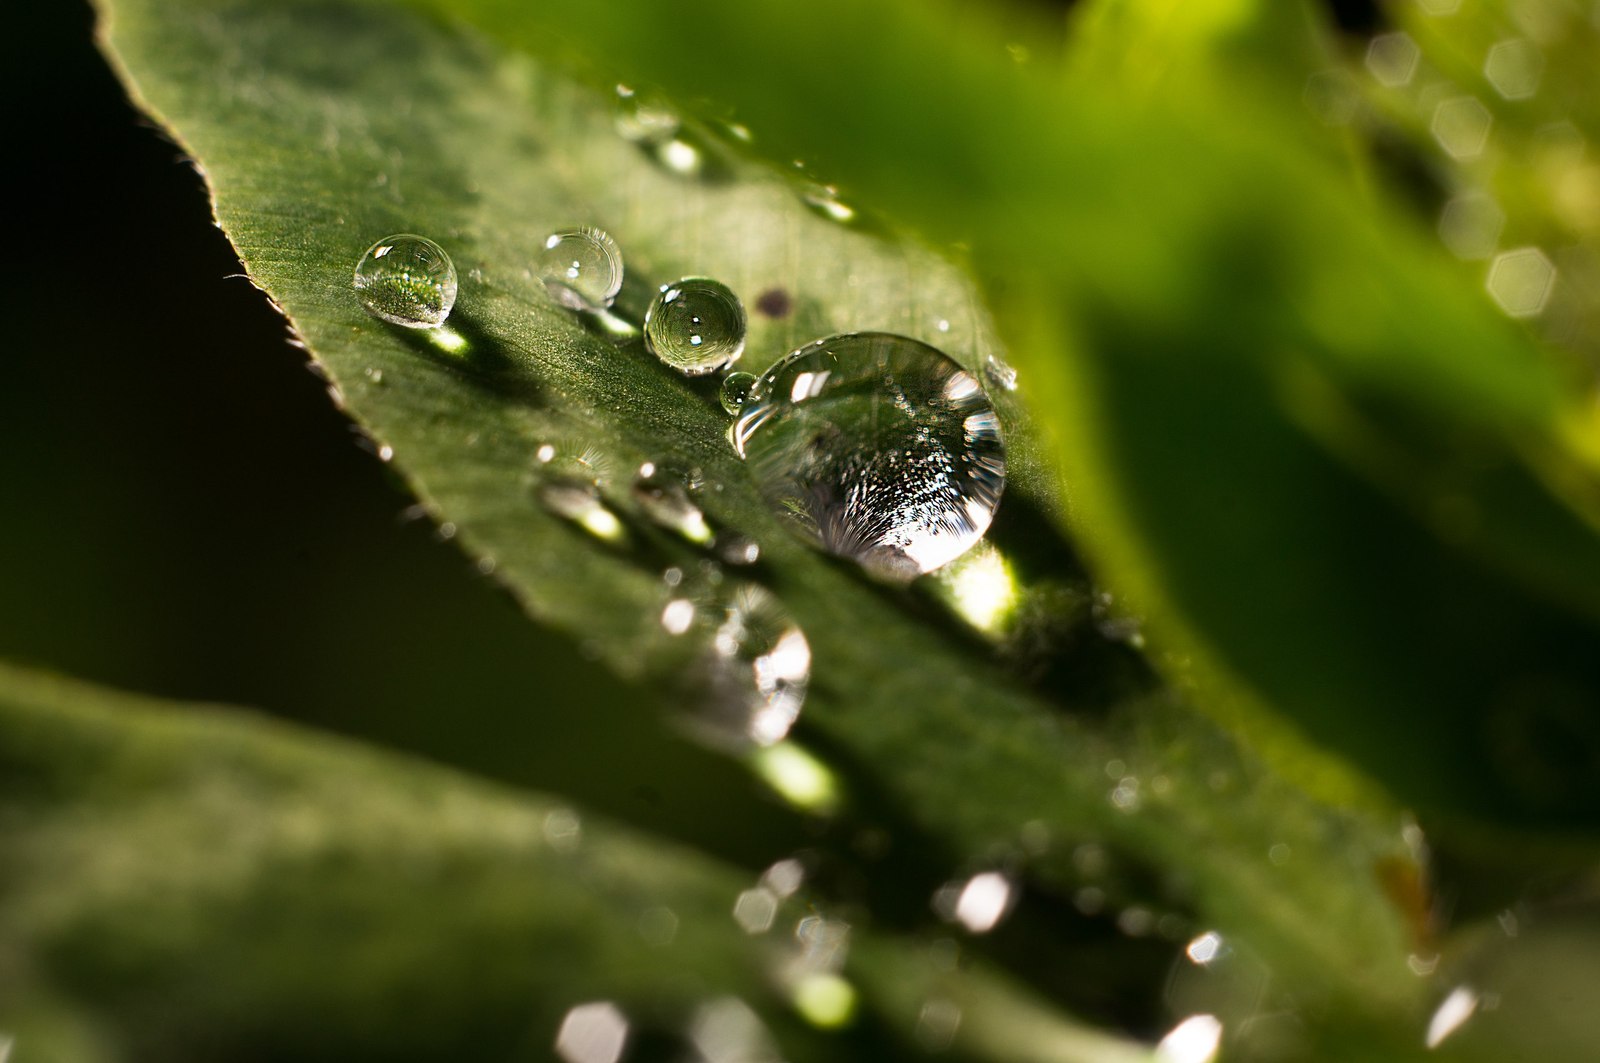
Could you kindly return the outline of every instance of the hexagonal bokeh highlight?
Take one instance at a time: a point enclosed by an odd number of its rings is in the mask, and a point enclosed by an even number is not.
[[[1545,60],[1541,51],[1528,39],[1516,38],[1498,42],[1489,49],[1484,68],[1486,78],[1501,96],[1509,100],[1529,99],[1537,92],[1544,70]]]
[[[627,1041],[629,1026],[627,1019],[614,1003],[607,1001],[597,1001],[577,1006],[568,1011],[559,1028],[554,1046],[555,1054],[566,1063],[618,1063]]]
[[[1546,306],[1556,278],[1556,267],[1539,247],[1527,247],[1504,252],[1495,257],[1490,269],[1486,284],[1489,294],[1508,316],[1522,318],[1537,316]]]
[[[1344,69],[1332,69],[1315,72],[1308,77],[1303,92],[1303,101],[1308,110],[1320,121],[1331,126],[1347,125],[1356,117],[1360,103],[1360,95],[1354,78]]]
[[[1439,227],[1440,237],[1450,251],[1458,257],[1467,260],[1487,259],[1496,251],[1505,220],[1505,213],[1488,194],[1481,192],[1469,192],[1458,195],[1445,204],[1440,216]]]
[[[1365,64],[1369,71],[1380,84],[1392,88],[1402,87],[1411,81],[1417,71],[1421,55],[1420,48],[1406,32],[1391,32],[1374,37],[1370,43],[1365,58]]]
[[[1493,119],[1487,108],[1476,97],[1460,96],[1444,100],[1435,110],[1431,124],[1431,131],[1442,148],[1455,159],[1462,160],[1474,158],[1481,154],[1486,146]]]

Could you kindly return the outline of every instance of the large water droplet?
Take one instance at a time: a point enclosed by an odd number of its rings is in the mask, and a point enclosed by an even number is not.
[[[456,271],[447,253],[432,240],[414,234],[396,234],[379,241],[366,251],[355,269],[353,285],[364,308],[373,315],[390,323],[411,328],[436,328],[446,320],[456,300],[458,283]]]
[[[573,310],[596,311],[609,307],[621,289],[623,274],[622,256],[614,239],[602,229],[585,227],[557,231],[546,238],[535,259],[534,269],[557,302]]]
[[[762,375],[733,429],[734,442],[772,509],[823,550],[855,561],[882,578],[905,580],[938,568],[964,553],[984,536],[999,502],[1005,482],[1005,449],[997,415],[978,380],[937,349],[907,337],[883,333],[854,333],[823,339],[790,354]]]
[[[662,287],[646,311],[643,328],[646,345],[661,360],[686,375],[699,376],[734,363],[743,352],[746,332],[746,315],[740,300],[729,287],[711,278],[691,277]]]

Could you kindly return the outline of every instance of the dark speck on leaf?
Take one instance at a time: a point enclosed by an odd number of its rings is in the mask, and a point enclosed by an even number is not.
[[[793,303],[788,293],[780,288],[774,288],[761,293],[756,302],[757,311],[770,318],[781,318],[787,316],[793,308]]]

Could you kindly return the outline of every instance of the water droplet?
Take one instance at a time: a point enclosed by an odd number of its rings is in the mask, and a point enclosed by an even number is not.
[[[646,312],[643,329],[647,348],[664,362],[686,375],[697,376],[722,368],[738,360],[743,351],[746,331],[746,314],[737,296],[725,284],[709,278],[691,277],[661,287]]]
[[[598,490],[593,482],[556,476],[540,484],[536,490],[537,499],[551,512],[569,521],[603,541],[617,543],[626,538],[626,531],[618,517],[601,502]]]
[[[695,719],[711,739],[770,747],[785,737],[802,708],[810,678],[811,654],[807,639],[774,595],[755,585],[741,585],[729,595],[722,620],[712,636],[710,652],[703,671],[703,687],[694,700]]]
[[[662,101],[647,94],[642,94],[625,85],[617,85],[618,107],[615,126],[620,135],[631,142],[649,146],[657,145],[676,136],[681,126],[681,121],[677,113]]]
[[[755,564],[760,559],[760,547],[755,541],[736,533],[724,532],[717,537],[716,548],[717,554],[725,563],[736,566],[746,566]]]
[[[803,202],[815,213],[830,220],[848,225],[857,219],[857,211],[839,198],[838,190],[835,186],[813,183],[806,186],[801,194]]]
[[[709,545],[715,536],[702,511],[690,499],[682,479],[648,461],[637,471],[632,487],[633,498],[648,518],[658,525],[680,535],[687,540],[698,545]]]
[[[760,378],[749,372],[736,371],[728,374],[722,381],[720,393],[720,400],[725,412],[737,416],[749,400],[753,390]]]
[[[803,535],[830,553],[855,561],[882,578],[906,580],[941,567],[974,546],[988,529],[1005,484],[1005,450],[998,417],[978,381],[937,349],[906,337],[882,333],[855,333],[820,340],[790,354],[762,375],[733,430],[733,440],[772,509]]]
[[[1008,363],[991,353],[986,358],[984,364],[984,377],[991,386],[1007,391],[1015,391],[1017,387],[1017,371]]]
[[[614,238],[599,228],[585,227],[556,231],[546,238],[535,260],[535,271],[557,302],[571,309],[595,312],[609,307],[621,289],[623,274],[622,256]]]
[[[446,320],[455,303],[458,287],[456,271],[447,253],[436,243],[424,237],[411,234],[396,234],[379,241],[366,251],[355,269],[353,285],[364,308],[371,314],[387,322],[409,328],[436,328]]]
[[[577,1006],[568,1011],[561,1024],[554,1045],[556,1053],[567,1063],[616,1063],[621,1058],[626,1042],[629,1026],[626,1018],[616,1005],[608,1001],[598,1001]]]

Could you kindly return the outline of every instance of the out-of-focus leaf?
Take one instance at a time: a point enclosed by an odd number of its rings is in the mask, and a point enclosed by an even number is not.
[[[865,988],[861,1019],[839,1032],[803,1023],[791,1003],[807,960],[792,934],[746,934],[731,913],[749,878],[683,849],[649,841],[555,800],[510,793],[431,767],[312,735],[237,709],[158,702],[0,665],[0,958],[0,1046],[42,1063],[158,1059],[331,1059],[547,1058],[572,1008],[609,1003],[616,1019],[592,1010],[589,1040],[574,1032],[563,1058],[595,1058],[621,1021],[635,1059],[696,1050],[711,1058],[763,1058],[774,1046],[789,1059],[895,1058],[909,1050],[927,994],[961,1004],[973,1025],[954,1042],[969,1059],[1015,1059],[1019,1050],[1070,1063],[1150,1059],[1139,1045],[1085,1029],[976,965],[963,972],[934,972],[922,951],[892,939],[866,937],[844,971]],[[1010,1015],[1028,1016],[1025,1031],[1004,1027]],[[806,913],[789,903],[779,923]]]

